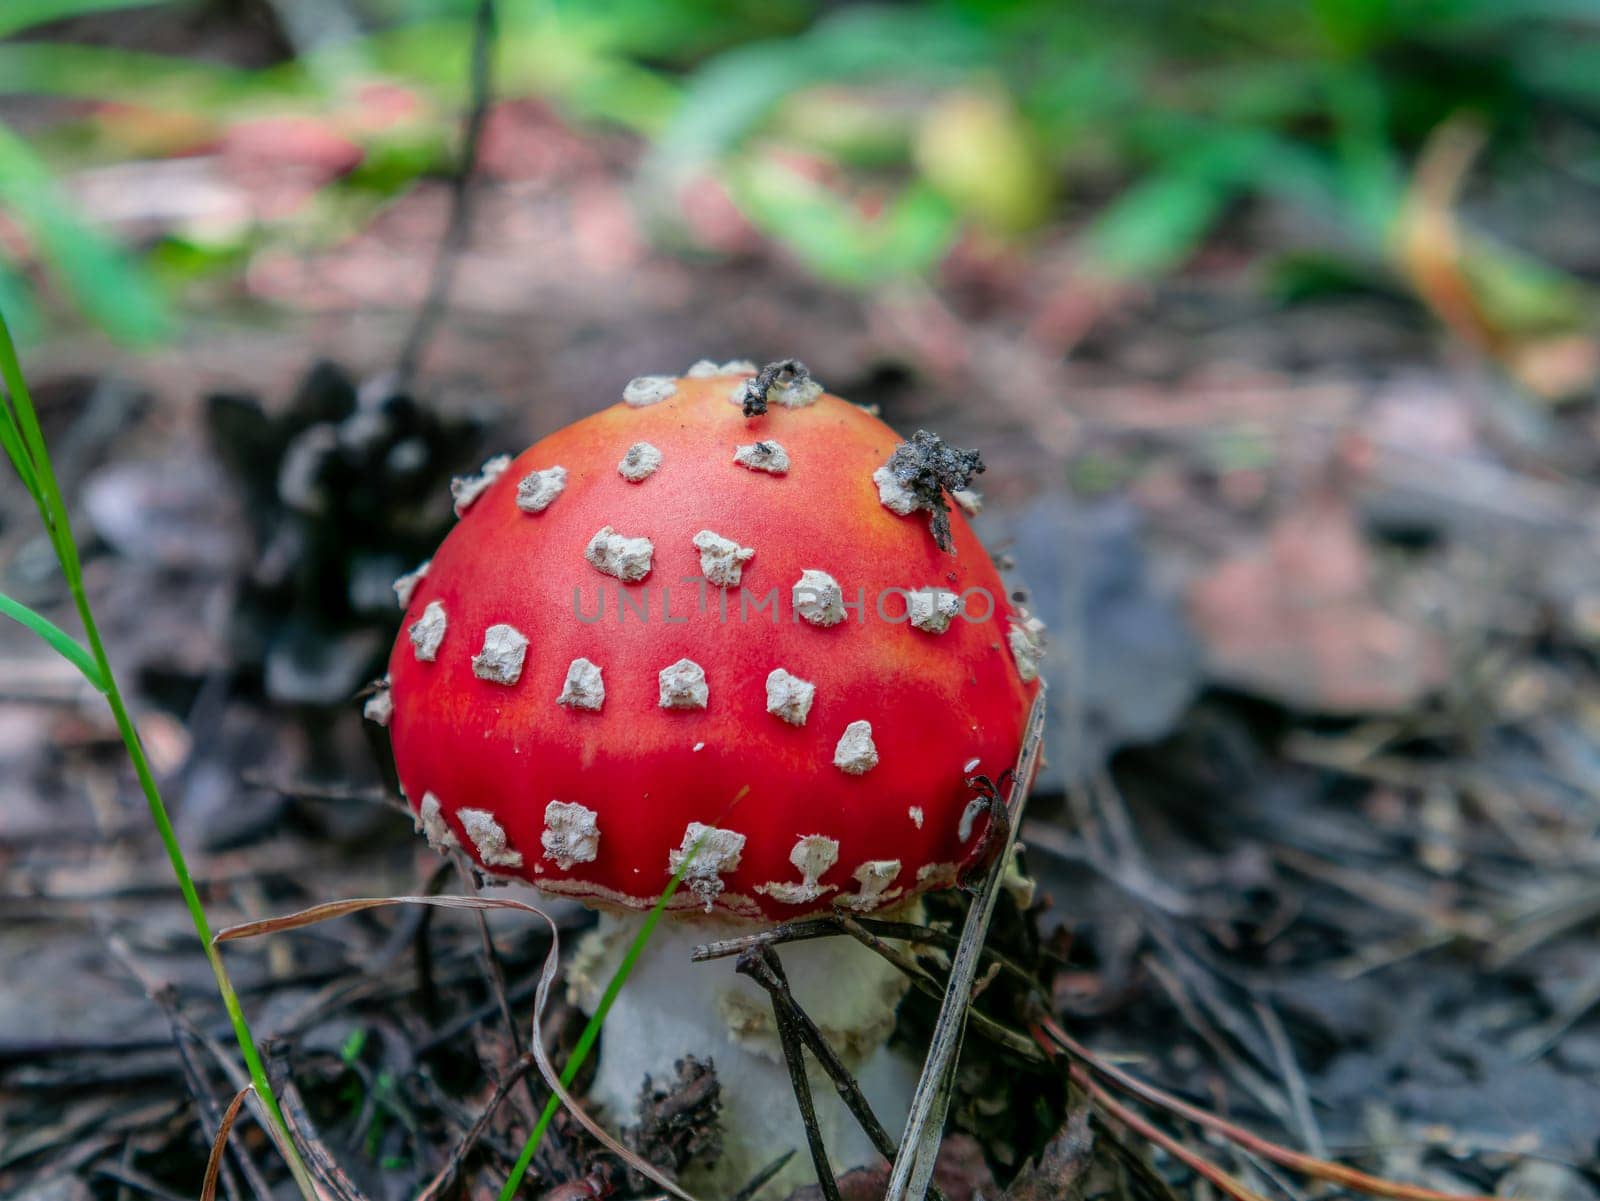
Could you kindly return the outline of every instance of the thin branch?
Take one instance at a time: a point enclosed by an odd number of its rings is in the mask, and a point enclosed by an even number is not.
[[[222,1113],[207,1164],[200,1194],[200,1201],[213,1201],[220,1173],[224,1170],[225,1156],[233,1126],[240,1110],[247,1097],[253,1092],[253,1085],[247,1084],[235,1094],[226,1110]]]
[[[170,981],[160,980],[149,974],[120,935],[105,934],[108,951],[139,984],[147,996],[167,1018],[173,1042],[178,1052],[180,1067],[196,1103],[200,1120],[207,1126],[231,1127],[233,1118],[226,1117],[206,1083],[205,1076],[190,1049],[190,1043],[204,1049],[218,1063],[236,1091],[230,1111],[235,1114],[246,1095],[253,1091],[235,1063],[213,1037],[202,1031],[182,1009],[176,988]],[[271,1191],[245,1147],[234,1144],[231,1150],[258,1201],[271,1201]],[[220,1166],[231,1197],[237,1192],[225,1162]]]
[[[839,914],[826,914],[815,918],[790,921],[753,933],[698,945],[692,951],[691,960],[701,962],[737,955],[752,947],[763,944],[772,945],[830,937],[845,933],[844,918],[879,937],[903,942],[935,944],[952,952],[959,947],[960,938],[946,930],[918,924]],[[1039,983],[1022,965],[1002,952],[986,946],[981,950],[984,958],[1000,964],[1003,970],[1021,985],[1036,992],[1040,991]]]
[[[458,910],[503,909],[526,913],[541,919],[550,933],[551,943],[540,971],[534,999],[532,1026],[535,1031],[541,1028],[549,994],[558,972],[560,947],[558,924],[537,906],[511,899],[470,896],[392,896],[373,898],[355,898],[323,903],[286,915],[242,923],[219,931],[215,938],[219,943],[304,928],[328,920],[374,909],[403,905],[419,905]],[[555,1100],[544,1109],[540,1122],[524,1147],[524,1158],[519,1157],[515,1181],[507,1180],[511,1193],[515,1191],[538,1144],[534,1135],[540,1135],[559,1104],[601,1144],[633,1170],[682,1201],[697,1199],[663,1174],[659,1169],[621,1144],[577,1102],[552,1064],[540,1038],[532,1037],[530,1051]],[[626,976],[619,971],[608,985],[606,994],[569,1058],[566,1073],[575,1073],[595,1036],[615,991],[620,988]],[[658,917],[676,890],[684,867],[680,868],[646,919]],[[648,925],[640,936],[648,936]]]
[[[1295,1059],[1292,1046],[1280,1018],[1270,1005],[1258,1000],[1253,1003],[1257,1018],[1265,1031],[1279,1064],[1300,1136],[1312,1154],[1320,1158],[1326,1158],[1326,1148],[1312,1109],[1310,1093],[1304,1077]]]
[[[1096,1055],[1064,1031],[1052,1018],[1042,1017],[1035,1028],[1035,1037],[1044,1046],[1054,1045],[1118,1089],[1205,1128],[1265,1160],[1307,1176],[1356,1191],[1397,1201],[1492,1201],[1485,1197],[1449,1193],[1380,1178],[1350,1167],[1286,1148],[1142,1081]]]
[[[825,1201],[842,1201],[817,1120],[813,1098],[805,1067],[803,1050],[798,1032],[790,1014],[780,1002],[777,989],[787,991],[788,985],[776,956],[769,948],[759,948],[740,956],[735,970],[760,982],[765,977],[776,981],[776,987],[771,989],[775,1022],[819,1185]]]
[[[499,1012],[514,1051],[520,1057],[527,1051],[524,1039],[511,1007],[504,973],[489,930],[487,911],[479,910],[474,913],[480,941],[479,956],[487,986]],[[463,853],[456,851],[450,856],[468,894],[476,895],[478,891],[469,862]],[[562,1168],[575,1168],[558,1135],[552,1129],[546,1136]],[[520,1075],[531,1113],[537,1113],[541,1105],[526,1072]]]
[[[856,1080],[823,1035],[820,1029],[795,999],[784,975],[776,951],[769,946],[759,946],[740,959],[739,969],[768,991],[775,1009],[789,1020],[805,1045],[830,1079],[839,1095],[875,1148],[886,1160],[893,1161],[898,1153],[898,1148],[874,1112]],[[943,1201],[943,1193],[930,1183],[928,1195],[934,1201]]]
[[[840,915],[840,928],[903,972],[919,991],[937,1000],[945,996],[949,984],[942,983],[903,952],[870,932],[848,915]],[[1030,1062],[1044,1064],[1048,1058],[1024,1035],[972,1007],[975,992],[969,987],[968,1011],[966,1017],[975,1031]]]
[[[366,1197],[349,1178],[323,1144],[289,1071],[286,1047],[268,1048],[268,1072],[275,1080],[281,1107],[287,1127],[322,1193],[334,1201],[367,1201]]]
[[[1235,1201],[1266,1201],[1262,1196],[1244,1185],[1217,1166],[1191,1150],[1119,1101],[1098,1084],[1089,1073],[1076,1064],[1069,1069],[1070,1078],[1087,1092],[1094,1104],[1114,1119],[1164,1150]]]
[[[930,1046],[885,1195],[885,1201],[907,1201],[925,1196],[934,1169],[950,1101],[955,1067],[971,1007],[972,991],[981,951],[1001,886],[1000,882],[1011,857],[1042,748],[1046,690],[1041,687],[1030,712],[1012,786],[1009,806],[1010,828],[1005,847],[999,852],[969,909]]]
[[[760,1190],[787,1165],[796,1152],[791,1148],[758,1171],[749,1181],[730,1197],[728,1201],[751,1201]]]
[[[473,176],[492,95],[492,71],[498,24],[494,0],[480,0],[475,13],[471,65],[471,104],[464,122],[461,156],[452,179],[450,212],[446,229],[437,249],[427,294],[402,349],[396,369],[396,391],[409,389],[422,355],[446,307],[461,252],[465,248],[471,228]]]
[[[525,1080],[537,1065],[532,1053],[523,1053],[499,1083],[484,1109],[464,1136],[452,1150],[449,1160],[418,1195],[417,1201],[432,1201],[450,1191],[465,1160],[483,1136],[494,1115],[519,1081]]]

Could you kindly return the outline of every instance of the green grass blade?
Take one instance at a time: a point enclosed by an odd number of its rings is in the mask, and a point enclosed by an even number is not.
[[[63,658],[73,664],[97,691],[104,693],[107,687],[93,655],[65,631],[29,607],[0,592],[0,613],[11,618],[36,634]]]
[[[8,319],[19,341],[26,343],[37,339],[44,328],[44,321],[31,284],[14,262],[9,260],[6,254],[0,252],[0,312],[8,313]]]
[[[79,217],[57,187],[49,169],[22,139],[0,124],[0,200],[39,247],[42,257],[52,265],[81,309],[112,336],[137,345],[156,341],[170,333],[174,325],[165,296],[134,258]]]
[[[108,704],[205,955],[272,1134],[306,1200],[317,1201],[317,1194],[284,1120],[232,982],[211,937],[209,922],[135,725],[116,680],[84,586],[80,562],[69,519],[4,314],[0,312],[0,376],[10,393],[17,427],[32,460],[41,509],[83,628],[95,669],[95,679]],[[20,605],[5,611],[32,628],[39,628],[23,615],[38,617]]]
[[[605,989],[595,1011],[586,1024],[559,1077],[564,1087],[569,1086],[592,1049],[611,1006],[633,969],[646,944],[704,840],[703,835],[690,849],[645,919]],[[500,1193],[499,1201],[513,1201],[524,1177],[561,1102],[559,1097],[552,1094],[524,1146]]]
[[[0,448],[11,463],[35,502],[42,504],[42,497],[31,457],[25,448],[20,430],[10,404],[4,397],[0,397]]]
[[[48,478],[49,460],[37,414],[20,367],[20,363],[4,312],[0,308],[0,379],[6,395],[0,395],[0,443],[35,502],[69,584],[74,585],[80,580],[81,572],[75,546],[63,542],[55,513],[60,498],[51,499],[53,488]]]

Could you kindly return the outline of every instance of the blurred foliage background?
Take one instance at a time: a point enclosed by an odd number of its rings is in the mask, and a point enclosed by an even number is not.
[[[493,77],[497,98],[538,97],[579,128],[617,131],[647,142],[633,197],[654,236],[688,256],[728,254],[717,215],[728,209],[827,283],[868,290],[936,275],[964,248],[1057,259],[1090,296],[1189,268],[1212,247],[1247,256],[1260,288],[1287,299],[1344,288],[1409,293],[1536,392],[1564,395],[1593,385],[1591,276],[1600,266],[1594,247],[1551,247],[1525,226],[1502,231],[1496,216],[1565,207],[1600,188],[1600,5],[1590,0],[1254,0],[1236,3],[967,0],[876,6],[785,0],[500,0]],[[7,0],[0,24],[0,303],[27,335],[83,319],[134,345],[168,339],[263,247],[325,244],[358,229],[421,179],[451,170],[467,88],[474,0],[196,0],[186,7],[197,22],[271,24],[279,53],[250,66],[75,37],[74,18],[164,7],[126,0]],[[115,167],[130,160],[185,159],[219,151],[253,155],[257,171],[311,173],[317,186],[291,203],[242,206],[197,189],[171,189],[167,205],[120,192]],[[1261,210],[1285,216],[1273,239],[1228,244],[1228,223]]]

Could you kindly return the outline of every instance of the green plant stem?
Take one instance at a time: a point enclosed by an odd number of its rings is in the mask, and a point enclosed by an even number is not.
[[[106,686],[99,667],[92,655],[76,642],[71,635],[39,614],[0,592],[0,614],[11,618],[36,634],[54,650],[78,669],[97,691],[105,693]]]
[[[692,847],[656,902],[645,918],[618,967],[611,977],[594,1012],[588,1020],[559,1077],[564,1088],[569,1086],[594,1045],[609,1010],[631,972],[645,945],[700,847],[698,840]],[[513,1201],[549,1125],[561,1104],[560,1096],[552,1093],[524,1146],[499,1195],[499,1201]]]
[[[17,422],[30,459],[42,513],[87,640],[96,675],[130,759],[219,990],[255,1090],[284,1137],[280,1141],[287,1154],[297,1155],[236,993],[212,937],[209,922],[140,739],[117,682],[85,590],[81,565],[68,516],[4,315],[0,313],[0,375],[10,392]],[[297,1180],[306,1179],[302,1163],[292,1163]]]

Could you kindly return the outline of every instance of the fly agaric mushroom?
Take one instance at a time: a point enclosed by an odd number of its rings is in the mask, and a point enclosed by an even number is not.
[[[696,364],[684,377],[646,376],[628,383],[621,402],[570,426],[454,488],[461,519],[426,568],[396,585],[407,617],[391,658],[383,705],[401,782],[432,845],[465,850],[488,874],[513,877],[603,911],[600,924],[568,971],[576,994],[591,1009],[647,911],[681,867],[683,883],[610,1013],[591,1095],[620,1126],[632,1123],[645,1076],[671,1080],[674,1062],[688,1054],[713,1062],[723,1091],[724,1151],[712,1180],[737,1185],[802,1137],[766,996],[727,961],[692,965],[690,947],[765,923],[828,910],[915,912],[918,893],[950,886],[985,841],[968,776],[998,776],[1015,762],[1036,679],[1039,626],[1011,605],[994,564],[944,493],[964,490],[980,463],[923,432],[908,443],[864,410],[823,392],[792,359],[757,373],[750,363]],[[904,1120],[915,1068],[885,1050],[903,978],[848,937],[786,945],[783,953],[796,996],[854,1070],[885,1125]],[[835,1165],[871,1163],[877,1156],[824,1081],[813,1092]]]

